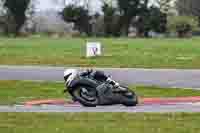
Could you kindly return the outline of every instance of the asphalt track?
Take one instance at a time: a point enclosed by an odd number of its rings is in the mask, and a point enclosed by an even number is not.
[[[149,86],[151,85],[163,87],[178,88],[185,88],[200,89],[200,81],[199,83],[200,75],[200,70],[186,70],[164,69],[116,69],[105,68],[99,70],[104,70],[108,74],[112,75],[113,78],[123,84],[142,85]],[[21,105],[17,106],[16,105],[12,106],[0,106],[0,112],[133,112],[131,113],[140,112],[157,112],[161,113],[170,112],[200,112],[200,104],[195,103],[181,103],[183,104],[165,105],[142,105],[135,107],[129,107],[129,108],[121,106],[99,107],[93,108],[89,108],[78,106],[61,106],[53,105],[33,106],[29,107]],[[37,66],[39,67],[27,66],[0,66],[0,80],[19,80],[52,81],[63,81],[63,71],[68,68],[64,67],[47,67],[43,66],[43,67]]]
[[[50,105],[34,106],[30,106],[32,107],[17,105],[19,106],[0,106],[0,112],[74,112],[72,113],[79,112],[119,112],[136,113],[140,112],[141,113],[164,113],[183,112],[200,112],[200,106],[199,104],[195,104],[189,103],[188,104],[184,103],[185,104],[171,105],[142,105],[135,107],[127,107],[121,106],[115,105],[117,106],[98,107],[93,108],[77,106],[64,106]]]
[[[175,88],[187,88],[200,89],[200,70],[187,70],[165,69],[139,69],[125,68],[121,69],[115,68],[116,69],[110,68],[105,68],[103,69],[99,69],[106,72],[106,74],[112,75],[113,78],[123,84],[129,85],[133,85],[154,86],[164,87]],[[63,73],[66,68],[67,70],[67,67],[58,67],[34,66],[36,67],[30,66],[0,66],[0,80],[35,80],[56,81],[63,81]]]

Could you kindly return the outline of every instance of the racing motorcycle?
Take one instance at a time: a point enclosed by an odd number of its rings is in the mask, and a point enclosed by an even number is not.
[[[65,87],[67,88],[63,91],[66,93],[68,92],[71,95],[74,102],[78,102],[84,106],[89,107],[93,107],[97,106],[108,105],[121,104],[127,106],[136,106],[138,103],[138,99],[135,93],[128,88],[129,87],[122,86],[118,83],[111,79],[111,77],[107,76],[101,71],[97,71],[93,72],[93,70],[88,70],[85,72],[79,72],[75,69],[69,69],[64,72]]]

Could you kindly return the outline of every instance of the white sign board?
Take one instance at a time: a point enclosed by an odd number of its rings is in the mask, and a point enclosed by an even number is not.
[[[89,57],[100,56],[102,54],[101,47],[101,43],[99,42],[87,42],[86,46],[87,45],[86,53],[87,51],[86,56]]]

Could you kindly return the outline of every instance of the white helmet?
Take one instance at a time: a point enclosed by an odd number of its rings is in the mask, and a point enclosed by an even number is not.
[[[70,83],[74,78],[75,77],[77,76],[78,72],[78,70],[74,69],[68,69],[64,71],[64,80],[68,82],[66,83]]]

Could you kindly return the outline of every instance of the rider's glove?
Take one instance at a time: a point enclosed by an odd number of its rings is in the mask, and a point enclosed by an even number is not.
[[[126,92],[128,90],[126,88],[122,87],[121,88],[119,83],[115,81],[110,78],[109,79],[108,77],[107,82],[113,85],[114,86],[114,90],[112,91],[117,92]]]
[[[110,78],[107,78],[107,82],[111,84],[116,88],[120,87],[119,86],[119,83],[116,82]]]

